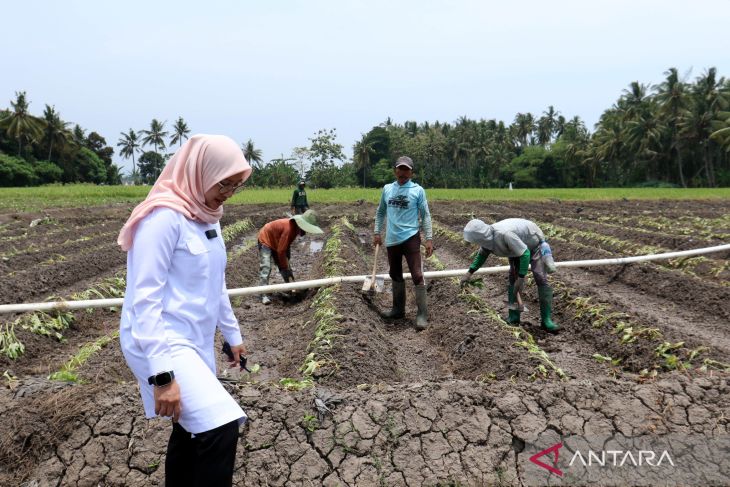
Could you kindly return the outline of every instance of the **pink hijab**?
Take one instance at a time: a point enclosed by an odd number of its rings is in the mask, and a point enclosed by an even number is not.
[[[186,218],[208,223],[214,223],[220,220],[224,208],[210,209],[205,203],[205,192],[222,180],[244,171],[244,181],[250,176],[252,169],[235,141],[226,136],[198,134],[192,137],[177,151],[163,170],[145,200],[135,207],[131,215],[121,230],[117,241],[123,250],[127,251],[131,248],[137,223],[157,207],[166,207],[182,213]]]

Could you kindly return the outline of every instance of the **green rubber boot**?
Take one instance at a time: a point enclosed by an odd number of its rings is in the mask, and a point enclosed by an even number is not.
[[[393,289],[393,305],[392,309],[381,314],[382,317],[388,319],[399,319],[405,316],[406,293],[405,282],[406,281],[398,282],[393,281],[392,285]]]
[[[509,309],[508,314],[507,323],[512,324],[520,324],[520,316],[521,312],[516,310]],[[508,304],[516,304],[516,295],[514,291],[514,286],[509,284],[508,289]]]
[[[427,316],[427,294],[425,285],[416,285],[415,290],[417,307],[416,330],[423,330],[428,327]]]
[[[553,289],[549,286],[538,286],[538,291],[540,308],[541,322],[541,326],[549,332],[555,332],[560,329],[559,325],[553,322],[551,318],[553,299]]]

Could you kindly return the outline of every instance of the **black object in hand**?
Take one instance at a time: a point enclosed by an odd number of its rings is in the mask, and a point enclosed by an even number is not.
[[[293,272],[291,269],[281,269],[280,273],[283,279],[286,283],[294,281],[294,277]]]
[[[231,362],[234,358],[234,356],[229,343],[228,342],[224,342],[222,347],[222,351],[228,358]],[[240,366],[240,370],[244,370],[250,373],[252,372],[247,367],[247,359],[245,355],[241,354],[239,361]]]

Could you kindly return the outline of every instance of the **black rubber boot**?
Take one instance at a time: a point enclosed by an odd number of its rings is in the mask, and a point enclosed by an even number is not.
[[[392,284],[393,288],[393,306],[391,310],[381,314],[382,317],[388,319],[399,319],[405,316],[406,293],[405,286],[405,282],[395,282],[394,280]]]
[[[416,330],[423,330],[428,327],[427,316],[427,294],[425,285],[416,285],[415,290],[417,307]]]

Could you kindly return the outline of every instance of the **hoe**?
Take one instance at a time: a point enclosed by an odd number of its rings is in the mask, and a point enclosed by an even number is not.
[[[373,266],[372,275],[365,278],[361,292],[366,299],[371,300],[375,293],[382,293],[384,288],[384,278],[381,276],[376,276],[377,261],[380,245],[376,245]]]

